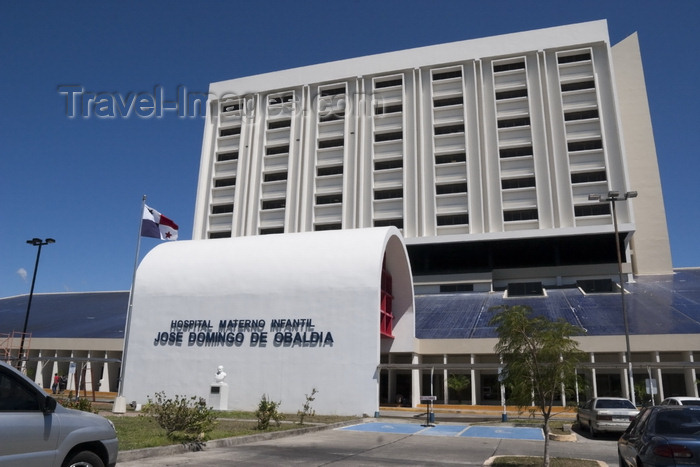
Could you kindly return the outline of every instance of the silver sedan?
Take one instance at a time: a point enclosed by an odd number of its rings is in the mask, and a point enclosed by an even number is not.
[[[591,399],[579,407],[577,418],[580,428],[586,426],[591,436],[595,436],[598,432],[624,432],[634,418],[639,412],[629,399],[614,397],[600,397]]]

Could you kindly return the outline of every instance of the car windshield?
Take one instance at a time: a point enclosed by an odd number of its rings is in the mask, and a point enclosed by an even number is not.
[[[700,406],[700,399],[698,400],[682,400],[681,403],[682,405],[687,406]]]
[[[700,414],[692,414],[686,411],[670,411],[658,413],[655,423],[655,433],[662,435],[676,435],[680,436],[693,435],[697,435],[700,431]]]
[[[627,400],[605,399],[601,399],[596,402],[596,408],[599,409],[637,409],[631,402]]]

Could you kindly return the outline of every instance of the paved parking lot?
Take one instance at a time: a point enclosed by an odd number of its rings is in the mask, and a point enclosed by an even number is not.
[[[268,466],[272,465],[337,466],[443,466],[448,465],[481,466],[493,456],[508,455],[543,455],[543,440],[525,439],[533,434],[497,424],[490,427],[445,423],[428,428],[417,422],[392,422],[373,421],[353,426],[341,427],[274,439],[254,441],[230,446],[208,447],[202,452],[172,453],[117,463],[119,467],[192,466]],[[617,466],[616,437],[592,439],[577,434],[577,442],[551,441],[550,448],[552,457],[570,457],[599,460],[610,466]],[[471,430],[480,436],[463,436]]]

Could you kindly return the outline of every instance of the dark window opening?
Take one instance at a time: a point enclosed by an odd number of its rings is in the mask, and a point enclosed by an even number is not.
[[[334,96],[341,95],[345,93],[345,86],[341,86],[336,88],[328,89],[323,89],[320,94],[321,97]]]
[[[526,88],[522,88],[522,89],[503,91],[496,92],[496,100],[501,100],[517,98],[527,97],[528,93]]]
[[[286,171],[282,171],[284,172],[279,172],[265,173],[263,178],[264,182],[271,182],[287,180],[288,174]]]
[[[397,78],[380,81],[375,81],[375,89],[385,88],[397,86],[401,86],[402,84],[402,79],[403,78],[399,77]]]
[[[595,172],[573,173],[571,175],[571,182],[572,184],[592,182],[606,181],[606,171],[597,171]]]
[[[392,159],[394,160],[378,161],[374,162],[374,171],[388,170],[398,168],[403,168],[403,159]]]
[[[455,214],[453,215],[441,215],[437,216],[436,221],[437,226],[463,225],[468,225],[469,221],[468,214]]]
[[[399,104],[383,105],[379,105],[375,107],[375,115],[380,115],[384,114],[397,113],[402,111],[402,105],[400,102]]]
[[[268,129],[273,130],[271,129],[288,128],[291,126],[291,120],[281,120],[277,121],[272,121],[268,122]]]
[[[314,231],[320,231],[337,230],[341,230],[343,226],[339,223],[331,223],[329,224],[318,224],[314,225]]]
[[[447,284],[445,285],[440,285],[440,293],[447,293],[468,292],[474,292],[474,284]]]
[[[321,177],[322,176],[338,175],[343,173],[343,167],[344,166],[340,165],[338,166],[322,167],[318,167],[317,170],[317,176]]]
[[[394,189],[374,190],[374,200],[391,199],[397,199],[403,197],[403,188],[398,188]]]
[[[574,206],[574,213],[576,217],[597,216],[610,215],[611,211],[610,207],[608,203],[601,203],[597,204],[593,204]]]
[[[451,163],[466,162],[466,152],[459,152],[457,153],[443,154],[435,156],[435,162],[437,165]]]
[[[318,147],[319,149],[323,149],[335,147],[342,147],[344,144],[344,139],[342,138],[336,138],[338,139],[320,140],[318,142]]]
[[[440,126],[434,128],[434,135],[442,135],[460,133],[464,133],[465,129],[464,124],[453,124],[455,125]]]
[[[580,288],[586,293],[608,293],[615,292],[614,282],[610,279],[589,279],[587,280],[578,280],[576,284]]]
[[[559,64],[570,63],[582,61],[587,61],[591,60],[591,54],[588,52],[584,53],[569,55],[562,55],[558,56],[557,60]]]
[[[505,222],[522,221],[530,220],[534,220],[538,219],[538,213],[537,209],[524,209],[522,210],[518,210],[504,211],[503,216]]]
[[[458,183],[444,184],[436,185],[435,187],[436,191],[436,195],[450,194],[457,193],[467,193],[467,182],[460,182]]]
[[[268,100],[268,104],[271,105],[275,105],[292,102],[293,98],[293,93],[289,93],[279,96],[269,97]]]
[[[374,220],[374,224],[373,222],[374,227],[384,227],[393,226],[399,229],[403,229],[403,221],[402,217],[397,219],[386,219]]]
[[[544,290],[543,286],[541,282],[525,282],[523,283],[509,283],[507,287],[507,293],[508,297],[535,296],[544,296]]]
[[[233,128],[220,129],[219,132],[220,137],[230,136],[239,135],[241,131],[241,127],[231,127]]]
[[[345,113],[346,112],[343,111],[339,112],[330,112],[319,116],[319,121],[322,122],[328,122],[342,120],[345,118]]]
[[[261,228],[260,231],[260,235],[277,234],[285,233],[284,232],[284,227],[273,227],[269,228]]]
[[[565,121],[570,121],[599,118],[599,114],[597,109],[590,109],[592,110],[587,110],[567,112],[564,117],[565,117]]]
[[[459,97],[455,97],[439,99],[434,100],[434,104],[433,102],[434,107],[442,107],[455,105],[459,105],[463,104],[463,98],[464,97],[460,96]]]
[[[210,239],[225,238],[230,238],[231,236],[231,231],[224,231],[220,232],[209,232],[208,238]]]
[[[456,70],[447,71],[441,72],[437,72],[433,73],[433,81],[436,81],[448,79],[462,77],[462,72],[461,68]]]
[[[555,237],[483,241],[455,242],[440,244],[423,245],[419,244],[407,246],[413,274],[424,276],[450,274],[482,273],[498,269],[569,266],[608,263],[617,263],[614,233],[595,235],[582,235]]]
[[[563,92],[580,90],[591,89],[595,88],[595,83],[591,79],[590,81],[586,81],[570,83],[566,83],[561,85],[561,91]]]
[[[224,187],[235,186],[236,182],[236,178],[235,177],[232,177],[228,178],[216,179],[214,183],[214,187]]]
[[[510,189],[525,188],[532,187],[536,187],[536,182],[535,177],[525,177],[527,178],[505,179],[501,180],[501,185],[503,190]]]
[[[290,146],[288,145],[284,145],[280,146],[266,147],[266,155],[275,155],[282,154],[290,152],[289,151]]]
[[[222,106],[222,112],[229,112],[236,111],[241,109],[241,104],[239,103],[223,103]]]
[[[593,150],[602,149],[603,145],[600,139],[594,140],[580,141],[568,142],[567,147],[568,151],[572,152],[589,150]]]
[[[498,128],[506,128],[522,126],[530,126],[530,117],[522,117],[520,118],[515,118],[500,120],[498,122]]]
[[[375,134],[374,138],[375,142],[381,142],[397,140],[401,140],[403,137],[403,131],[396,131],[398,132],[379,133]]]
[[[520,62],[515,62],[504,64],[497,64],[499,65],[494,64],[493,68],[493,72],[495,73],[507,71],[525,69],[525,61],[518,61]]]
[[[342,203],[342,193],[335,193],[337,194],[321,195],[316,195],[316,204],[318,205],[333,204],[337,204]]]
[[[503,148],[499,150],[499,154],[500,158],[506,158],[526,156],[533,156],[533,151],[532,146],[524,146],[526,147],[508,148]]]
[[[262,201],[262,210],[266,210],[281,209],[285,208],[286,203],[286,199],[275,199],[273,200],[266,200]]]
[[[239,153],[238,151],[231,151],[233,152],[219,153],[217,155],[217,162],[224,162],[238,159]]]
[[[234,206],[233,203],[228,203],[230,204],[214,205],[212,207],[212,214],[222,214],[234,212],[233,211]]]

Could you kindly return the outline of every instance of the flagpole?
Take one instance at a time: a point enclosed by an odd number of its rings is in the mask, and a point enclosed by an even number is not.
[[[123,392],[124,379],[127,357],[128,341],[129,339],[134,290],[136,275],[139,259],[141,236],[141,227],[143,219],[143,214],[146,204],[146,195],[143,195],[139,217],[136,247],[135,257],[130,290],[129,295],[125,329],[123,343],[123,347],[118,389],[118,394],[113,406],[113,413],[126,413],[126,401]]]

